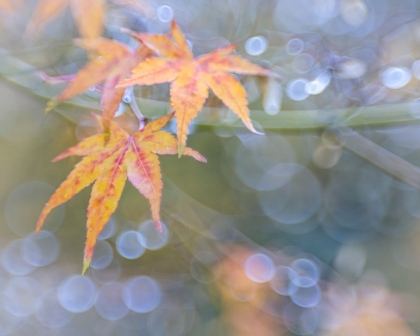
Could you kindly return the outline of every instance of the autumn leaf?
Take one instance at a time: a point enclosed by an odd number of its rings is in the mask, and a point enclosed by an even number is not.
[[[46,82],[53,84],[61,82],[70,82],[70,84],[57,98],[50,101],[47,106],[46,112],[51,110],[60,102],[70,99],[103,82],[101,89],[101,107],[105,121],[112,119],[124,94],[124,88],[116,88],[116,84],[127,76],[132,68],[141,60],[150,54],[149,49],[143,46],[134,51],[124,44],[105,38],[98,38],[96,39],[76,39],[75,43],[79,46],[84,48],[94,56],[75,76],[49,77],[42,73],[41,76]]]
[[[32,17],[27,28],[27,33],[37,35],[43,30],[47,23],[59,16],[68,7],[70,7],[77,27],[81,35],[85,38],[97,38],[102,34],[103,28],[103,24],[105,13],[105,7],[104,0],[39,0]]]
[[[159,213],[162,190],[162,178],[157,154],[177,154],[177,139],[165,131],[160,131],[172,117],[173,113],[155,120],[146,125],[143,129],[131,135],[127,133],[114,122],[110,122],[110,140],[105,144],[106,134],[99,134],[90,137],[64,152],[53,160],[54,162],[70,156],[80,156],[84,157],[74,168],[52,196],[44,207],[36,225],[36,233],[40,230],[46,217],[52,209],[69,200],[80,191],[95,181],[91,194],[87,212],[87,236],[84,255],[83,274],[89,266],[98,235],[116,208],[127,178],[138,191],[150,202],[152,217],[157,229],[162,232]],[[185,148],[184,153],[202,162],[206,162],[205,158],[195,151],[189,148]]]
[[[0,11],[2,11],[8,14],[10,14],[23,7],[23,4],[21,0],[0,0]]]
[[[85,38],[96,38],[102,35],[104,23],[104,19],[106,15],[106,0],[39,0],[27,28],[26,34],[38,35],[45,27],[48,23],[56,18],[68,8],[70,8],[76,24],[81,36]],[[136,11],[146,17],[152,16],[153,8],[144,0],[112,0],[113,3],[123,6]],[[19,0],[0,0],[0,8],[2,3],[9,5]]]
[[[171,105],[177,120],[178,146],[180,155],[186,142],[188,126],[202,108],[208,96],[208,89],[211,88],[215,95],[230,109],[237,114],[250,131],[257,133],[250,120],[246,91],[237,78],[229,73],[261,75],[274,75],[270,71],[254,64],[233,53],[236,45],[231,45],[218,49],[213,52],[194,58],[186,40],[178,25],[173,20],[172,25],[172,39],[165,35],[149,34],[132,34],[157,55],[149,58],[136,66],[133,70],[130,78],[122,81],[117,87],[127,87],[133,85],[150,85],[160,83],[171,82],[170,94],[171,98]]]

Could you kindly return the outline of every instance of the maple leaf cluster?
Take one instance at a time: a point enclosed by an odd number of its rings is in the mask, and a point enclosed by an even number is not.
[[[97,237],[116,208],[127,178],[133,185],[150,203],[153,220],[158,231],[162,231],[159,214],[162,189],[162,178],[157,154],[174,154],[191,156],[200,162],[206,162],[205,158],[195,151],[186,146],[188,126],[202,108],[208,96],[210,88],[216,96],[240,118],[249,130],[256,132],[250,119],[246,92],[239,80],[229,73],[259,75],[273,75],[270,71],[234,54],[235,45],[229,45],[195,58],[186,40],[177,24],[172,21],[171,35],[143,34],[126,31],[140,42],[139,46],[135,51],[122,43],[105,38],[95,36],[98,32],[98,28],[80,26],[80,30],[88,38],[75,40],[77,45],[87,50],[91,57],[88,63],[73,76],[52,77],[42,74],[44,80],[51,83],[70,82],[66,89],[57,97],[48,103],[47,111],[51,110],[59,103],[72,98],[93,86],[101,92],[101,103],[102,117],[96,116],[104,131],[100,134],[89,137],[52,160],[57,161],[72,155],[83,157],[51,197],[43,209],[36,226],[36,232],[40,230],[47,215],[54,208],[70,199],[82,189],[93,183],[87,214],[87,237],[84,255],[84,273],[90,263]],[[126,88],[135,85],[150,85],[170,82],[170,101],[173,112],[165,116],[150,122],[144,127],[130,135],[113,120]],[[72,10],[81,4],[90,1],[74,0],[42,0],[38,6],[54,6],[56,13],[58,7],[71,6]],[[161,130],[174,115],[177,122],[177,138],[166,132]],[[40,16],[36,12],[31,24],[36,26]],[[92,25],[96,25],[101,14],[95,14]],[[101,0],[93,0],[90,5],[100,6]],[[44,17],[47,11],[43,8]]]

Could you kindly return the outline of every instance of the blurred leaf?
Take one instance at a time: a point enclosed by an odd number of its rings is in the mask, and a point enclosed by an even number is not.
[[[42,29],[43,30],[47,23],[59,16],[67,7],[70,7],[78,29],[81,35],[86,38],[97,38],[102,34],[104,17],[105,15],[105,6],[103,0],[91,0],[87,1],[83,0],[40,0],[28,25],[27,30],[27,34],[38,35]]]
[[[149,50],[145,47],[140,47],[134,52],[129,49],[128,46],[110,39],[99,38],[94,40],[82,39],[76,40],[77,45],[84,48],[95,55],[75,76],[49,77],[42,73],[43,80],[51,84],[67,81],[71,82],[69,86],[55,99],[48,104],[46,112],[51,110],[60,102],[70,99],[96,85],[103,82],[103,87],[99,88],[101,92],[101,106],[105,120],[111,120],[116,112],[124,94],[124,88],[115,88],[116,84],[127,76],[134,65],[149,55]]]
[[[6,13],[10,14],[16,11],[17,10],[22,8],[23,4],[21,0],[0,0],[0,9],[1,11],[5,11]]]

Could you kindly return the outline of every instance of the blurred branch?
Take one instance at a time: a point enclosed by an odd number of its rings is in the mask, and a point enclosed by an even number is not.
[[[382,147],[363,136],[352,130],[350,129],[338,133],[337,138],[343,146],[361,157],[399,180],[416,188],[420,188],[420,168],[415,166],[391,152]]]
[[[413,109],[417,106],[410,103],[402,104],[367,106],[356,111],[352,108],[329,110],[320,109],[316,110],[303,110],[281,111],[277,116],[271,116],[260,110],[251,110],[251,117],[265,129],[288,130],[319,130],[330,126],[355,128],[362,127],[388,127],[400,124],[420,122],[420,103],[418,108],[419,114],[414,114]],[[63,88],[47,86],[36,74],[37,69],[30,65],[6,53],[2,53],[0,65],[0,76],[6,80],[22,87],[29,89],[32,93],[45,99],[52,99]],[[76,122],[79,112],[74,112],[74,107],[92,110],[100,110],[97,94],[90,92],[63,103],[55,109],[67,118]],[[195,124],[202,125],[226,126],[243,127],[242,123],[238,119],[231,123],[226,123],[220,115],[219,108],[204,107],[203,112],[194,120]],[[150,99],[136,98],[139,108],[143,111],[148,111],[147,117],[166,114],[169,109],[169,103]]]

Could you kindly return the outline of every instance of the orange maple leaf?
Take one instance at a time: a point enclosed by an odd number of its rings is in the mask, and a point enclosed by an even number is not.
[[[83,274],[90,264],[97,237],[117,206],[127,177],[136,189],[150,202],[152,217],[157,229],[162,232],[159,213],[162,188],[161,173],[157,154],[177,154],[177,139],[165,131],[160,131],[172,117],[173,113],[155,120],[146,125],[143,129],[131,135],[127,133],[114,122],[110,122],[110,140],[105,144],[106,134],[100,134],[92,136],[82,141],[77,145],[70,148],[54,159],[53,162],[60,160],[69,156],[85,156],[82,160],[78,163],[52,196],[44,207],[36,225],[36,233],[40,230],[46,217],[52,209],[69,200],[77,193],[95,181],[92,190],[87,212],[87,236],[84,254]],[[185,147],[184,154],[194,157],[198,161],[206,162],[205,158],[195,151]]]
[[[42,78],[47,82],[53,84],[61,82],[72,82],[57,98],[50,101],[47,106],[46,112],[51,110],[60,102],[70,99],[96,85],[103,82],[104,83],[101,92],[101,108],[103,112],[104,119],[108,120],[112,119],[124,94],[124,88],[116,88],[116,84],[127,76],[135,65],[150,54],[149,48],[143,46],[139,47],[136,51],[132,51],[129,47],[122,43],[112,40],[104,38],[98,38],[94,39],[76,39],[75,42],[78,46],[82,47],[95,56],[74,76],[51,77],[41,74]]]
[[[59,16],[67,7],[70,7],[77,27],[81,35],[86,38],[95,38],[101,36],[103,29],[103,24],[105,13],[105,5],[103,0],[39,0],[32,17],[27,28],[27,33],[38,35],[47,23]]]
[[[254,64],[239,56],[232,54],[235,49],[235,45],[226,46],[204,55],[194,58],[186,40],[178,25],[173,20],[172,25],[172,41],[167,35],[147,34],[131,34],[158,55],[148,58],[133,69],[131,77],[122,81],[117,87],[127,87],[135,84],[142,85],[149,85],[167,82],[172,82],[170,90],[171,104],[177,120],[178,146],[180,155],[186,142],[188,127],[190,123],[196,116],[203,106],[208,94],[208,88],[211,88],[215,95],[230,109],[239,116],[248,129],[257,133],[250,120],[246,92],[239,80],[229,73],[263,75],[274,75],[270,71]]]

